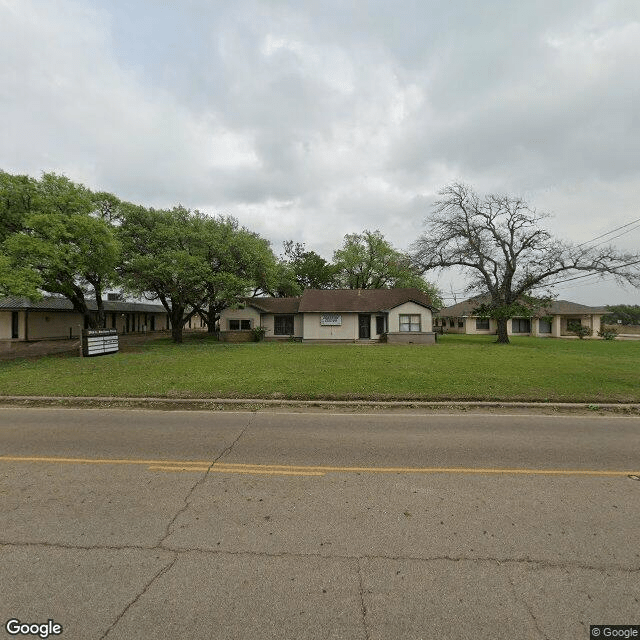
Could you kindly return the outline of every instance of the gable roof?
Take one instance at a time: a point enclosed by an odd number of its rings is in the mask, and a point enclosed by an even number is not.
[[[21,297],[13,296],[0,299],[0,309],[11,310],[50,311],[74,311],[72,303],[67,299],[62,297],[48,296],[38,301],[32,301],[25,297]],[[135,312],[158,313],[167,313],[162,305],[145,303],[118,301],[103,301],[105,312]],[[97,305],[95,300],[87,299],[87,306],[90,311],[97,311]]]
[[[391,309],[407,302],[413,302],[433,310],[432,301],[428,295],[415,288],[394,289],[342,289],[330,290],[308,289],[304,291],[300,301],[299,312],[349,312],[372,313]]]
[[[253,298],[245,298],[244,300],[245,304],[251,306],[264,313],[291,314],[298,313],[298,309],[300,301],[300,297],[286,298],[262,297],[255,297]]]
[[[594,307],[580,304],[564,300],[554,300],[535,315],[539,316],[543,315],[576,314],[605,314],[609,311],[604,307]],[[440,316],[463,317],[474,316],[473,310],[482,304],[490,302],[490,296],[476,296],[462,302],[442,309],[438,314]]]

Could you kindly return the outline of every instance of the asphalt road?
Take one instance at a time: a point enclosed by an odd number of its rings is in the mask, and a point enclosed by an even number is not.
[[[491,639],[588,638],[590,624],[640,624],[640,481],[628,476],[640,476],[640,418],[590,416],[239,413],[50,409],[0,409],[0,621],[6,638],[5,621],[62,624],[61,638],[204,638]]]

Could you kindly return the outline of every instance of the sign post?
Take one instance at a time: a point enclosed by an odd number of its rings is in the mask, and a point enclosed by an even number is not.
[[[98,329],[96,330],[84,330],[82,333],[82,350],[84,356],[89,356],[104,355],[118,352],[119,348],[119,339],[116,329]]]

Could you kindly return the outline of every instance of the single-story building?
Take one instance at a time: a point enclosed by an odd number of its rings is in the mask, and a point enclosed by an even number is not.
[[[435,335],[432,329],[433,307],[428,295],[415,288],[393,289],[351,289],[331,290],[306,289],[300,297],[290,298],[273,298],[267,297],[245,298],[240,305],[222,311],[220,319],[220,336],[223,341],[243,341],[252,339],[252,329],[260,327],[264,330],[266,340],[294,340],[306,342],[355,342],[364,343],[385,340],[392,343],[415,343],[430,344],[435,343]]]
[[[78,338],[84,325],[83,316],[74,310],[70,301],[61,297],[48,296],[39,301],[34,301],[20,297],[9,297],[0,299],[0,341],[14,340],[25,341]],[[166,330],[170,327],[168,315],[162,305],[115,300],[104,302],[105,314],[105,328],[115,328],[119,333],[150,332]],[[95,301],[88,301],[88,308],[97,315]]]
[[[576,327],[583,326],[589,328],[591,337],[596,337],[601,328],[601,317],[608,312],[604,307],[593,307],[563,300],[556,300],[531,317],[515,317],[507,320],[507,331],[509,335],[524,335],[540,337],[573,337],[577,335],[575,331]],[[479,296],[442,309],[435,317],[435,329],[447,333],[472,334],[497,334],[497,320],[474,315],[474,309],[490,300],[485,296]]]

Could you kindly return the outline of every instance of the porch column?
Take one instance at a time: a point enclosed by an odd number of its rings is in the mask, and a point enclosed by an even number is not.
[[[557,315],[552,317],[552,337],[561,337],[561,316]]]

